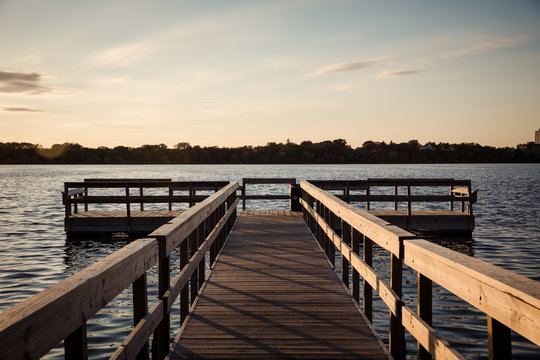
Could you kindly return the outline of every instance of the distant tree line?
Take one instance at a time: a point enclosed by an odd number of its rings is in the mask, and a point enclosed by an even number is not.
[[[421,146],[416,139],[401,143],[366,141],[361,147],[353,148],[343,139],[318,142],[304,141],[298,144],[292,142],[280,143],[270,142],[263,146],[220,147],[212,146],[208,147],[192,146],[186,142],[180,142],[173,148],[169,148],[164,144],[135,147],[118,146],[113,148],[104,147],[88,148],[76,143],[55,144],[50,149],[34,144],[9,142],[0,144],[0,164],[299,164],[364,163],[492,163],[515,162],[540,162],[540,154],[509,147],[499,148],[471,143],[452,144],[444,143],[435,144],[431,142]]]

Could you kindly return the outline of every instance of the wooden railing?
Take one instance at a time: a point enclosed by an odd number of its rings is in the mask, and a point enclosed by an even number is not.
[[[140,204],[140,211],[144,211],[144,204],[167,203],[170,211],[174,203],[187,203],[192,206],[208,197],[210,195],[197,195],[197,191],[217,191],[228,184],[228,182],[222,181],[171,181],[171,179],[86,179],[82,182],[68,182],[64,183],[63,202],[65,209],[65,216],[68,217],[74,213],[78,213],[78,204],[84,205],[84,210],[88,212],[89,204],[125,204],[127,217],[130,217],[131,209],[131,204]],[[125,189],[125,195],[96,195],[90,194],[90,189],[119,189]],[[151,189],[161,189],[168,190],[167,194],[159,195],[145,195],[145,191]],[[188,194],[180,195],[174,193],[180,191]],[[132,195],[131,193],[134,188],[138,195]]]
[[[404,328],[418,341],[418,359],[427,359],[431,357],[447,359],[463,359],[461,355],[444,340],[432,326],[432,281],[436,283],[469,303],[487,315],[490,359],[511,359],[510,328],[540,347],[540,283],[501,268],[420,239],[411,234],[341,200],[327,191],[321,189],[308,182],[301,182],[303,215],[329,259],[334,265],[336,248],[342,258],[342,279],[356,301],[362,305],[365,316],[371,321],[373,292],[374,290],[390,309],[389,349],[394,358],[401,359],[405,357]],[[417,312],[405,305],[402,299],[402,270],[404,264],[418,272]],[[391,254],[390,282],[385,281],[374,269],[372,249],[374,242]],[[360,302],[360,276],[363,280],[363,298]],[[338,222],[342,226],[339,234],[334,231]],[[352,279],[349,279],[349,267],[352,267]],[[359,251],[361,241],[363,252]]]
[[[242,200],[242,209],[245,210],[246,208],[246,200],[286,200],[291,199],[291,193],[281,194],[247,194],[247,185],[252,184],[288,184],[292,186],[296,185],[296,178],[242,178],[242,186],[240,187],[241,193],[240,197]]]
[[[412,209],[412,204],[416,202],[449,202],[449,210],[454,210],[455,201],[460,204],[460,211],[473,215],[473,205],[477,200],[477,191],[472,189],[470,180],[409,178],[410,179],[382,178],[369,178],[366,180],[343,180],[339,181],[331,180],[309,180],[309,182],[316,186],[325,190],[337,190],[343,193],[336,196],[348,203],[353,202],[364,202],[366,210],[372,210],[371,204],[375,202],[393,203],[395,210],[399,210],[399,203],[405,203],[407,212],[410,217]],[[413,194],[413,189],[418,187],[427,188],[447,187],[449,190],[447,194]],[[384,193],[373,193],[377,190]],[[358,195],[359,191],[364,193]],[[389,195],[388,192],[394,192]]]
[[[137,240],[87,268],[5,311],[0,314],[0,359],[32,359],[41,357],[63,340],[66,359],[87,359],[87,343],[86,322],[132,283],[134,328],[111,358],[115,359],[145,359],[149,357],[149,340],[152,336],[152,359],[164,359],[169,349],[170,310],[179,295],[182,322],[205,280],[207,252],[211,267],[235,221],[238,201],[235,193],[239,183],[230,183],[214,194],[187,210],[167,224],[158,229],[147,238]],[[158,298],[148,311],[147,288],[147,271],[158,262]],[[170,254],[180,247],[180,274],[170,283]]]

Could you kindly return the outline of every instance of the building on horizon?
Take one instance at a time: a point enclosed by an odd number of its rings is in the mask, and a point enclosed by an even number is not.
[[[535,132],[535,141],[533,142],[531,141],[524,144],[517,145],[517,149],[521,150],[530,154],[540,154],[540,129],[536,131]]]

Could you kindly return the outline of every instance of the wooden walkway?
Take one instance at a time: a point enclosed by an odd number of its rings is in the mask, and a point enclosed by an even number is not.
[[[332,268],[307,227],[299,213],[271,211],[251,212],[247,211],[241,213],[229,238],[188,318],[175,341],[174,347],[169,355],[170,359],[376,359],[388,359],[388,355]]]

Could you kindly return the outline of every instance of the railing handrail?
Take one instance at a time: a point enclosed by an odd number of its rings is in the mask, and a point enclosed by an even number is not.
[[[498,346],[508,355],[510,344],[510,331],[505,328],[514,330],[540,347],[540,283],[510,271],[415,237],[411,234],[388,226],[381,220],[344,202],[332,194],[308,182],[301,182],[300,186],[304,193],[301,203],[304,209],[304,215],[308,224],[317,228],[316,234],[327,255],[331,254],[328,243],[341,251],[343,259],[343,279],[348,287],[348,265],[352,266],[354,273],[362,275],[371,295],[371,288],[375,289],[390,309],[393,317],[390,322],[390,350],[395,357],[402,357],[403,351],[392,347],[396,338],[395,346],[401,347],[399,338],[404,326],[431,355],[457,359],[463,358],[431,327],[431,280],[435,282],[488,315],[488,329],[491,337],[500,339],[490,341],[490,354]],[[358,238],[365,235],[364,248],[373,241],[392,253],[391,285],[387,283],[376,274],[369,259],[361,259],[358,253]],[[402,302],[401,295],[401,268],[403,263],[419,273],[418,314]],[[338,235],[332,228],[337,218],[342,220],[342,235]],[[358,302],[358,286],[353,283],[352,293]],[[426,284],[429,284],[429,295],[425,296]],[[316,201],[316,210],[312,208]],[[495,342],[502,341],[502,345]]]
[[[131,284],[133,284],[134,328],[112,357],[114,359],[131,359],[140,354],[147,358],[149,337],[154,334],[154,358],[163,359],[169,350],[170,311],[176,298],[181,293],[181,312],[184,317],[189,306],[189,298],[193,301],[205,279],[206,255],[210,252],[210,265],[213,263],[234,223],[238,201],[236,194],[237,182],[228,185],[192,207],[145,239],[136,240],[105,258],[16,305],[0,313],[0,359],[39,358],[64,339],[66,359],[87,359],[86,321],[106,305]],[[157,261],[159,265],[158,298],[148,312],[146,273]],[[180,246],[181,272],[170,285],[170,253],[176,246]]]
[[[404,264],[422,274],[483,312],[540,346],[540,282],[531,279],[503,268],[430,242],[422,239],[404,241]]]
[[[129,244],[98,262],[0,313],[0,358],[5,359],[39,358],[86,323],[86,320],[96,313],[128,286],[144,274],[157,260],[157,241],[153,239],[139,239]]]
[[[415,235],[407,231],[373,215],[366,211],[358,208],[345,202],[329,192],[319,188],[307,181],[302,181],[300,184],[301,189],[307,192],[314,198],[318,200],[337,216],[342,219],[350,225],[379,245],[399,257],[401,250],[401,240],[416,237]]]

